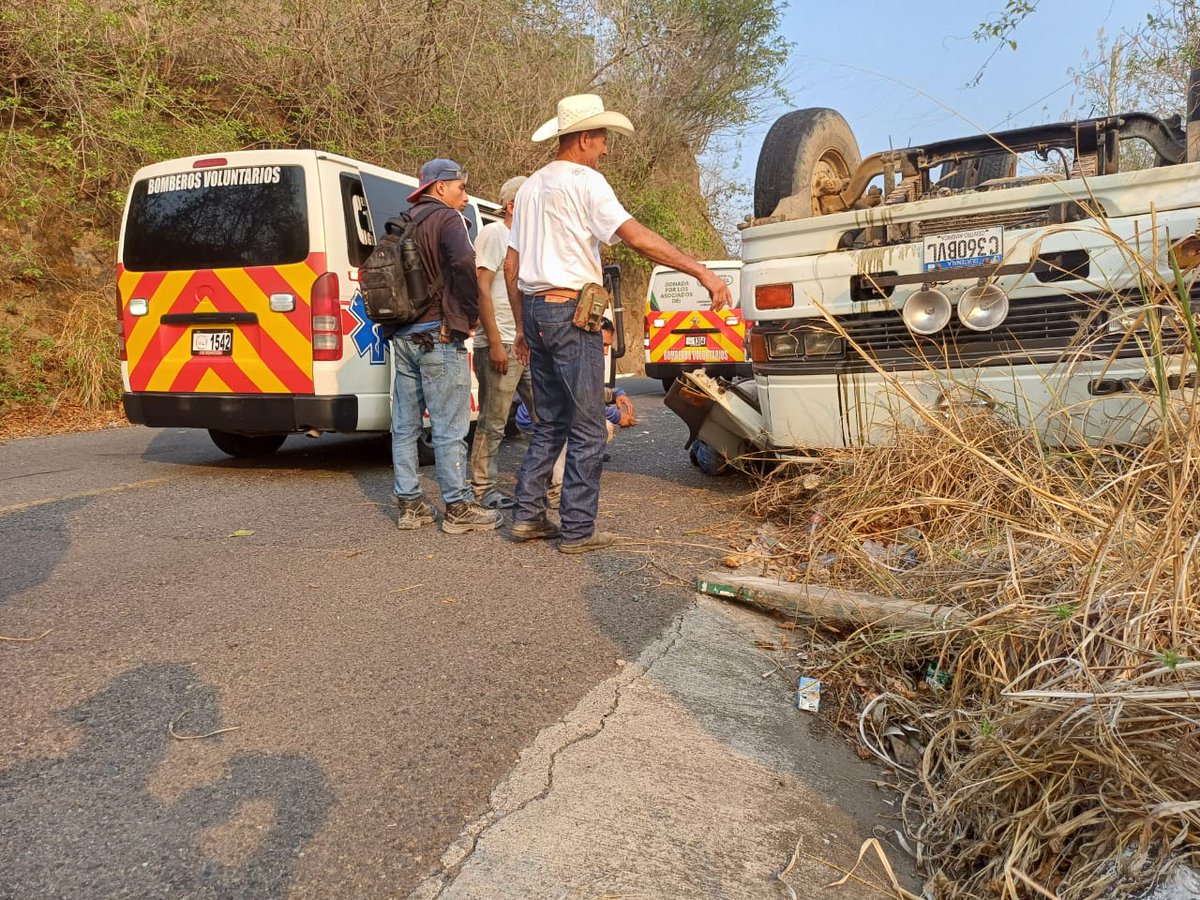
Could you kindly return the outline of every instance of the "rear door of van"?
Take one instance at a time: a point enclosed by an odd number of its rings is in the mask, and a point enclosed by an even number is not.
[[[326,270],[314,155],[291,153],[268,156],[235,153],[224,157],[172,161],[143,169],[132,188],[123,229],[117,274],[127,359],[128,390],[134,393],[208,395],[312,394],[314,388],[311,300],[315,280]]]
[[[652,274],[646,301],[646,352],[647,374],[665,378],[670,370],[743,364],[747,359],[745,347],[745,324],[736,305],[739,301],[740,261],[713,261],[704,263],[729,285],[735,304],[733,308],[714,312],[709,309],[709,295],[695,278],[667,267],[656,267]]]

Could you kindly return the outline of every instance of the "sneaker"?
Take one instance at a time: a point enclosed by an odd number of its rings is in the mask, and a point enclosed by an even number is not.
[[[456,534],[472,531],[491,530],[497,528],[501,523],[501,516],[499,511],[486,509],[477,503],[466,501],[458,501],[448,504],[442,524],[442,530],[447,533]]]
[[[515,522],[512,527],[512,535],[513,539],[520,542],[541,539],[551,539],[559,536],[559,527],[542,515],[535,519]]]
[[[561,492],[562,488],[561,485],[552,485],[547,492],[547,504],[550,509],[559,509],[561,501]]]
[[[610,547],[621,538],[614,533],[596,530],[586,538],[574,541],[561,541],[558,548],[560,552],[571,554],[585,553]]]
[[[478,503],[486,509],[493,510],[509,509],[515,506],[515,499],[495,489],[491,489],[482,497],[478,499]]]
[[[399,512],[397,523],[397,527],[402,530],[414,530],[433,523],[435,520],[432,508],[421,498],[414,499],[397,499]]]

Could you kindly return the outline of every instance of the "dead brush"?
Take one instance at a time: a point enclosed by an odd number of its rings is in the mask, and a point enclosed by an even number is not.
[[[55,344],[54,353],[65,373],[63,390],[57,400],[77,403],[89,409],[97,409],[118,399],[120,386],[119,345],[116,329],[115,308],[111,291],[90,290],[78,293],[62,318],[60,331]]]
[[[763,481],[751,508],[780,526],[773,567],[789,580],[816,581],[960,608],[971,622],[903,632],[880,625],[825,636],[834,643],[806,673],[822,678],[839,719],[855,721],[865,745],[902,775],[905,829],[937,898],[1127,897],[1156,881],[1173,861],[1200,858],[1200,492],[1200,406],[1188,375],[1198,369],[1200,346],[1184,277],[1169,284],[1143,271],[1144,315],[1126,337],[1142,346],[1153,385],[1130,402],[1141,423],[1137,443],[1117,450],[1089,449],[1087,440],[1058,428],[1072,450],[1051,448],[1009,409],[952,406],[939,415],[921,409],[915,421],[896,426],[887,445],[836,451],[815,467],[781,469]]]

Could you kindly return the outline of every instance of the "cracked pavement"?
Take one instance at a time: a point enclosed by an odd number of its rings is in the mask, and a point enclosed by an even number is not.
[[[657,382],[629,379],[641,423],[616,437],[603,476],[600,525],[638,539],[618,550],[568,558],[543,541],[517,545],[494,533],[396,532],[386,442],[376,437],[290,437],[275,457],[255,462],[229,460],[197,431],[126,428],[0,443],[0,669],[0,898],[123,897],[385,898],[442,894],[447,897],[770,896],[786,890],[775,880],[801,837],[811,858],[851,861],[885,799],[866,783],[878,774],[857,761],[840,739],[811,734],[782,680],[752,643],[754,630],[774,625],[738,610],[694,602],[690,585],[728,549],[704,530],[737,517],[749,485],[734,478],[706,479],[686,461],[684,425],[665,409]],[[824,885],[838,874],[804,856],[790,874]],[[499,469],[510,484],[525,445],[505,442]]]

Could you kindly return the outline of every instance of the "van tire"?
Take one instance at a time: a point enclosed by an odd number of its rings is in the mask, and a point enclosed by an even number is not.
[[[432,444],[431,428],[423,428],[417,443],[418,467],[434,465],[436,458],[434,448]],[[473,420],[469,426],[466,440],[468,453],[473,443],[477,423]]]
[[[671,375],[673,376],[663,377],[661,380],[664,392],[669,392],[671,388],[677,379],[678,375]]]
[[[283,444],[287,436],[286,434],[257,435],[248,435],[212,429],[208,429],[209,436],[218,449],[232,457],[241,458],[254,458],[270,456]]]
[[[754,217],[763,218],[773,215],[783,199],[798,194],[798,202],[789,205],[788,216],[804,218],[821,214],[817,202],[816,184],[827,176],[842,180],[850,178],[861,163],[861,155],[852,131],[840,113],[830,108],[809,108],[789,112],[777,119],[768,132],[759,155],[756,169],[754,193]]]

